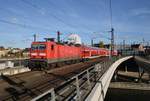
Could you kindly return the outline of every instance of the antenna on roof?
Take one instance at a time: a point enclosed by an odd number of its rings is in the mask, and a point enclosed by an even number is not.
[[[57,42],[60,43],[60,34],[61,34],[58,30],[57,32]]]
[[[37,35],[35,34],[33,35],[34,39],[34,42],[36,42],[36,39]]]

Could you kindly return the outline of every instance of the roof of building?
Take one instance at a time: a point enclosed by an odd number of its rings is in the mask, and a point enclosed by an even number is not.
[[[142,44],[135,44],[131,45],[131,48],[140,48],[138,47]]]
[[[2,46],[0,46],[0,50],[4,50],[6,49]]]

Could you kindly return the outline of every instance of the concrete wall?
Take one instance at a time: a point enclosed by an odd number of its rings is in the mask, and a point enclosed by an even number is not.
[[[108,88],[111,81],[111,77],[112,78],[115,71],[118,66],[123,62],[127,60],[132,58],[132,56],[127,56],[129,57],[125,57],[121,59],[120,59],[111,65],[110,67],[102,76],[98,81],[97,83],[89,95],[86,99],[86,101],[104,101],[105,96]]]

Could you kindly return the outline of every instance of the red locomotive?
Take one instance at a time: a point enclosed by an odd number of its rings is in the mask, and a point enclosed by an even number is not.
[[[33,42],[31,46],[30,57],[30,61],[29,66],[32,70],[33,69],[37,67],[44,68],[48,66],[48,64],[51,64],[61,62],[72,60],[76,60],[81,58],[81,49],[83,49],[79,46],[63,44],[54,42],[55,41],[47,41],[45,42]]]
[[[55,64],[59,62],[62,62],[76,60],[80,60],[85,58],[89,58],[103,56],[108,56],[110,53],[108,49],[102,48],[89,47],[89,46],[80,45],[66,44],[58,43],[51,39],[52,40],[48,40],[41,42],[32,42],[30,53],[30,57],[29,68],[32,69],[37,69],[37,66],[39,70],[44,69],[50,64]],[[117,55],[117,52],[114,51],[113,54],[116,55]]]

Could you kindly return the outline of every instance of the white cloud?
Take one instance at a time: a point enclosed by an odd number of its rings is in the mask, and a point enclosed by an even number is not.
[[[17,23],[18,21],[19,20],[15,17],[11,17],[13,18],[10,18],[10,21],[13,23]]]
[[[80,16],[76,13],[69,13],[69,17],[70,16],[74,18],[79,18]]]
[[[46,12],[44,8],[40,9],[39,11],[41,15],[45,15],[46,13]]]
[[[134,16],[146,15],[150,14],[150,9],[146,8],[139,8],[131,10],[131,14]]]

